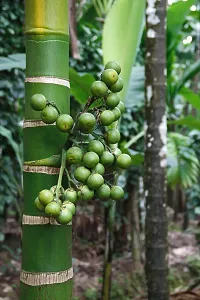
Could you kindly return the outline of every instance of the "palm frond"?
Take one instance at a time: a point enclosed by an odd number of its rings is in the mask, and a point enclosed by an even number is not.
[[[199,169],[200,165],[197,157],[195,152],[192,148],[192,142],[191,138],[175,132],[168,133],[168,140],[167,144],[168,150],[167,156],[168,162],[168,166],[167,175],[168,183],[172,188],[179,184],[185,188],[190,187],[197,182],[199,174]]]

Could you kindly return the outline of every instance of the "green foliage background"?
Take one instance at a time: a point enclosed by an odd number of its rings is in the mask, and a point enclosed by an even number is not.
[[[168,183],[173,188],[177,182],[186,193],[188,199],[187,204],[193,216],[199,212],[200,198],[198,194],[199,174],[199,167],[198,162],[200,158],[199,147],[199,132],[200,124],[198,120],[200,95],[194,91],[194,75],[200,71],[200,60],[195,61],[195,53],[198,43],[197,25],[200,7],[195,11],[190,11],[190,6],[196,4],[197,0],[190,0],[186,2],[179,1],[168,8],[168,47],[167,58],[168,68],[167,72],[168,90],[167,102],[169,138],[168,143],[169,149],[173,149],[168,158]],[[2,0],[0,4],[1,13],[0,20],[0,68],[1,72],[0,87],[0,139],[1,147],[0,156],[1,160],[0,165],[0,216],[5,217],[7,213],[15,213],[19,214],[22,203],[21,174],[19,161],[22,157],[22,133],[24,86],[24,57],[17,53],[25,53],[24,45],[23,30],[24,9],[22,1]],[[102,31],[106,12],[97,10],[92,1],[87,0],[82,8],[77,10],[77,30],[80,59],[75,59],[70,55],[71,102],[71,112],[73,117],[88,98],[91,82],[100,75],[102,68]],[[128,185],[138,186],[138,181],[143,172],[144,124],[144,59],[145,47],[144,40],[145,30],[135,64],[132,68],[130,83],[125,101],[126,109],[120,124],[122,135],[121,149],[131,155],[133,164],[129,171],[121,174],[120,179],[121,185],[125,186],[128,192]],[[192,36],[192,43],[186,44],[181,43],[188,35]],[[178,142],[174,144],[173,131],[179,135]],[[174,20],[175,12],[181,12],[181,18]],[[181,141],[187,140],[188,145],[181,145]],[[125,202],[130,195],[127,192]],[[195,174],[193,164],[195,160]]]
[[[7,208],[13,208],[19,215],[22,197],[21,183],[21,174],[18,160],[22,153],[22,122],[23,116],[24,80],[24,72],[19,69],[13,69],[9,71],[1,71],[0,84],[0,104],[1,108],[0,113],[0,191],[0,215],[5,217],[7,213]],[[22,1],[11,1],[2,0],[0,4],[0,56],[6,56],[10,54],[24,52],[23,24],[24,14],[24,9]],[[6,128],[8,132],[5,132],[4,128]],[[2,61],[0,57],[0,62]]]
[[[191,5],[196,4],[196,0],[179,1],[168,8],[168,19],[167,84],[168,144],[168,181],[169,189],[173,189],[177,186],[185,192],[187,209],[191,218],[197,218],[200,214],[200,179],[199,172],[200,150],[200,94],[195,89],[195,75],[200,71],[200,61],[195,58],[199,41],[198,36],[199,32],[197,26],[200,14],[200,7],[195,11],[190,10]],[[23,0],[0,0],[0,7],[0,102],[0,232],[8,216],[13,215],[19,220],[23,201],[21,173],[22,149],[22,135],[24,99],[24,57],[17,54],[25,52],[23,30],[24,11]],[[145,29],[144,31],[134,67],[133,66],[127,95],[125,100],[126,110],[122,118],[120,125],[122,136],[120,147],[123,151],[131,155],[133,164],[129,170],[122,173],[119,178],[119,184],[124,187],[126,192],[124,202],[117,203],[116,218],[116,227],[118,231],[128,224],[125,208],[131,196],[131,190],[133,186],[139,189],[139,182],[143,175],[144,124],[144,77]],[[97,12],[91,0],[86,0],[83,8],[77,11],[77,30],[80,59],[74,59],[70,53],[71,113],[73,117],[84,104],[89,94],[90,85],[100,74],[103,66],[102,57],[102,33],[105,16],[103,12]],[[113,282],[112,299],[130,299],[125,297],[123,289],[118,287],[118,283]],[[97,291],[89,288],[84,296],[88,299],[96,299]],[[192,42],[188,44],[183,44],[183,40],[188,36],[192,36]],[[174,283],[174,275],[170,274],[170,282]],[[4,240],[4,235],[0,233],[0,242]],[[142,213],[144,201],[139,205]],[[181,18],[173,17],[181,14]],[[130,245],[128,237],[124,237]],[[127,286],[129,281],[125,278]],[[144,195],[140,198],[144,200]]]

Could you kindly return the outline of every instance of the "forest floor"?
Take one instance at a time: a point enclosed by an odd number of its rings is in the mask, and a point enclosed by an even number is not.
[[[200,300],[200,259],[199,248],[196,242],[195,235],[190,230],[183,232],[174,228],[175,229],[169,231],[169,279],[171,294],[170,300]],[[100,290],[102,284],[103,242],[91,243],[76,238],[73,242],[73,255],[74,279],[74,300],[92,300],[99,299]],[[19,300],[19,279],[21,255],[20,240],[20,230],[16,223],[13,219],[9,219],[4,232],[6,235],[6,239],[0,246],[0,300]],[[112,300],[129,300],[133,299],[142,300],[146,300],[145,281],[143,272],[133,272],[133,266],[130,252],[126,250],[122,252],[114,255],[113,264]]]

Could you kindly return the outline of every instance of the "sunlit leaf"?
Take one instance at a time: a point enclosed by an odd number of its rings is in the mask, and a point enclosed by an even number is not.
[[[168,45],[168,51],[171,51],[174,46],[175,46],[177,41],[178,35],[185,21],[186,16],[187,16],[190,11],[190,7],[198,1],[195,0],[189,0],[185,1],[179,1],[174,3],[168,7],[167,14],[167,25]]]
[[[145,78],[144,66],[136,66],[132,68],[130,80],[129,82],[128,89],[125,101],[126,108],[127,107],[139,106],[144,105],[145,96],[144,92]]]
[[[79,75],[74,69],[70,68],[69,70],[70,86],[71,90],[70,91],[71,93],[79,103],[82,104],[86,103],[87,100],[90,95],[90,91],[91,85],[95,80],[93,76],[90,74]]]
[[[124,81],[124,88],[122,92],[122,99],[125,99],[130,77],[132,66],[134,62],[141,37],[144,25],[145,0],[116,0],[113,5],[108,14],[106,18],[103,30],[103,40],[102,44],[103,50],[103,59],[105,63],[111,60],[117,60],[120,64],[122,68],[122,72],[121,75]]]
[[[183,96],[185,100],[191,104],[194,108],[199,109],[200,109],[200,96],[197,94],[196,94],[191,90],[189,88],[183,87],[180,91],[179,93]]]
[[[187,67],[177,84],[176,89],[175,87],[175,91],[177,94],[180,90],[188,80],[191,80],[194,76],[200,72],[200,60],[198,60],[189,66],[187,66]]]
[[[10,55],[7,57],[1,57],[0,55],[0,71],[7,70],[9,70],[15,68],[25,69],[26,67],[26,61],[25,54],[23,53],[17,53],[19,54],[14,54]]]
[[[195,152],[191,147],[192,142],[190,138],[181,134],[172,132],[168,134],[167,153],[168,166],[167,175],[168,183],[172,188],[179,184],[185,188],[190,187],[195,183],[196,183],[198,179],[199,171],[200,164]]]
[[[170,124],[184,125],[190,127],[188,128],[196,129],[200,130],[200,120],[197,119],[190,115],[189,115],[186,117],[182,118],[172,121],[167,122]]]
[[[17,144],[13,139],[12,134],[10,130],[0,125],[0,135],[6,138],[14,151],[18,162],[20,167],[22,166],[22,162],[20,156],[19,146]]]

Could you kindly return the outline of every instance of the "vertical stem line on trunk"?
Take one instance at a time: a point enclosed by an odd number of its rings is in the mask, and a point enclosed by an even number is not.
[[[105,208],[105,245],[104,260],[103,281],[102,296],[102,300],[110,300],[111,290],[112,268],[113,245],[114,241],[114,223],[115,217],[116,201],[112,200],[109,200],[109,206]]]

